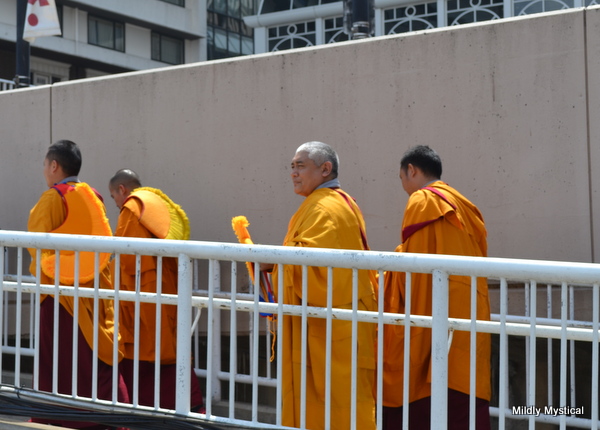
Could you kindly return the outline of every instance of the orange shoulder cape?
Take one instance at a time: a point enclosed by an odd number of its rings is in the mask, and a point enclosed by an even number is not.
[[[151,232],[156,237],[162,239],[187,240],[190,236],[190,225],[188,217],[181,207],[173,202],[168,196],[161,191],[157,189],[149,187],[140,187],[131,192],[124,204],[139,220],[141,224]]]
[[[74,184],[60,184],[53,187],[62,197],[66,210],[66,217],[64,222],[57,228],[49,233],[79,234],[86,235],[112,236],[112,231],[105,213],[105,209],[102,200],[90,186],[85,183],[76,183]],[[74,251],[61,250],[59,254],[59,279],[62,284],[73,285],[75,280],[76,255]],[[80,283],[86,283],[95,278],[95,252],[79,252],[79,269],[78,278]],[[56,264],[56,255],[54,250],[46,250],[42,253],[41,262],[42,271],[51,278],[55,278]],[[99,273],[109,264],[110,253],[99,253]]]

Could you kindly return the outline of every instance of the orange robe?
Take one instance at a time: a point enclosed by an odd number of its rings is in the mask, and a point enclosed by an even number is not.
[[[123,205],[119,217],[115,236],[124,237],[153,238],[164,238],[169,229],[170,219],[165,203],[156,195],[149,193],[140,194],[138,190],[133,191]],[[177,307],[173,305],[162,305],[160,339],[161,344],[160,357],[160,364],[176,364],[177,312]],[[145,361],[155,361],[156,317],[156,308],[154,304],[141,302],[140,307],[140,344],[139,359]],[[134,321],[135,315],[134,302],[123,300],[120,304],[120,330],[125,357],[129,359],[134,359]],[[153,293],[157,291],[157,258],[152,256],[141,256],[141,292]],[[178,264],[176,258],[162,258],[162,293],[176,295],[178,282]],[[120,283],[123,290],[136,291],[136,255],[121,255],[120,268]]]
[[[444,195],[447,201],[430,190],[421,189],[411,195],[407,204],[402,227],[405,236],[411,233],[395,251],[402,252],[473,256],[487,256],[486,231],[482,215],[474,205],[457,191],[440,180],[429,185]],[[390,407],[403,406],[404,326],[386,326],[384,333],[384,358],[383,405]],[[410,361],[409,402],[431,396],[431,329],[410,327]],[[470,332],[454,331],[448,361],[448,388],[470,394]],[[491,398],[490,373],[491,339],[489,334],[478,334],[476,348],[476,397],[487,400]],[[471,278],[464,276],[449,276],[449,317],[470,319]],[[432,275],[412,273],[411,315],[432,315]],[[388,272],[385,279],[385,312],[405,313],[405,273]],[[490,308],[486,278],[477,278],[477,319],[490,320]],[[414,226],[420,223],[427,224],[419,228]]]
[[[75,221],[93,218],[101,218],[101,223],[105,225],[106,233],[111,234],[103,203],[95,194],[93,190],[85,183],[68,183],[76,185],[74,192],[78,192],[82,199],[92,199],[91,208],[95,205],[97,210],[93,213],[87,211],[85,207],[71,207],[74,223],[66,223],[67,211],[63,199],[57,190],[51,188],[44,192],[35,206],[31,209],[28,224],[28,230],[32,232],[56,232],[78,234],[93,234],[88,230],[89,224]],[[114,309],[112,300],[100,300],[99,304],[98,325],[98,358],[107,364],[113,365]],[[94,322],[93,303],[93,298],[80,298],[78,324],[90,348],[93,348],[93,326]],[[100,288],[112,289],[110,269],[106,264],[101,271],[99,280]],[[74,310],[74,297],[61,295],[59,299],[60,304],[73,316]],[[55,284],[51,271],[47,274],[42,271],[40,280],[41,284]],[[30,266],[30,272],[36,276],[36,249],[29,249],[32,259]],[[80,280],[79,286],[83,288],[94,288],[94,281],[87,276]],[[54,251],[43,250],[42,256],[43,264],[45,259],[54,258]],[[61,285],[74,285],[73,280],[64,282],[61,269]],[[60,257],[60,261],[71,259],[68,252]],[[71,231],[63,231],[66,224]],[[47,297],[43,295],[42,301]]]
[[[324,429],[325,383],[326,368],[331,368],[331,429],[349,429],[351,421],[351,342],[352,330],[350,321],[332,321],[332,354],[330,363],[326,363],[326,319],[308,318],[307,346],[306,421],[308,429]],[[365,231],[365,224],[359,208],[350,197],[330,188],[322,188],[314,191],[308,196],[290,220],[288,231],[283,244],[289,246],[363,250],[367,242],[361,238]],[[301,339],[301,317],[285,316],[283,323],[283,332],[278,339],[283,342],[283,376],[282,385],[283,407],[283,426],[300,427],[300,411]],[[375,328],[374,324],[358,323],[357,429],[375,429],[373,388],[374,382],[374,352]],[[302,268],[298,266],[284,266],[284,285],[277,286],[277,269],[273,275],[275,294],[283,294],[284,303],[298,305],[302,304]],[[308,293],[307,302],[309,306],[327,307],[327,267],[308,267]],[[348,269],[333,269],[333,307],[352,309],[352,271]],[[358,309],[376,311],[374,291],[367,271],[359,271]]]
[[[115,236],[183,240],[188,239],[190,233],[189,222],[183,210],[158,189],[143,187],[134,190],[125,201],[120,213]],[[167,409],[175,409],[177,370],[176,366],[177,338],[177,305],[161,305],[160,344],[160,406]],[[154,376],[156,357],[156,305],[141,302],[139,312],[140,329],[139,338],[139,403],[148,406],[154,406],[155,381]],[[123,375],[131,397],[133,398],[133,362],[135,351],[134,339],[135,303],[130,301],[122,301],[120,307],[120,331],[125,358],[122,367]],[[157,293],[157,257],[143,255],[141,259],[140,277],[140,292]],[[162,261],[161,294],[177,295],[178,291],[178,263],[176,258],[164,257]],[[136,291],[136,255],[124,255],[120,256],[120,283],[123,290]],[[202,411],[203,400],[200,385],[193,369],[191,369],[191,406],[193,411]]]

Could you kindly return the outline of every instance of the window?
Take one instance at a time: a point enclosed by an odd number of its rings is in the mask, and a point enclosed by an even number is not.
[[[167,36],[154,32],[152,32],[151,49],[151,56],[152,60],[164,62],[170,64],[184,64],[184,42],[183,40]]]
[[[53,84],[61,81],[61,78],[59,77],[46,74],[36,73],[38,72],[35,72],[31,73],[31,81],[32,85],[37,86]]]
[[[124,23],[112,21],[88,15],[88,43],[94,45],[123,52],[125,51],[124,34]]]
[[[276,51],[303,47],[316,45],[316,21],[308,21],[310,22],[298,23],[268,28],[269,34],[268,32],[269,51]]]
[[[307,7],[311,7],[335,2],[340,0],[263,0],[261,3],[259,14],[263,14],[287,10],[290,10]]]
[[[438,19],[438,9],[436,1],[428,3],[404,5],[400,7],[388,9],[384,11],[384,18],[383,22],[385,34],[397,34],[407,32],[429,29],[437,27]]]
[[[160,0],[164,2],[173,4],[178,6],[185,7],[185,0]]]
[[[56,37],[63,37],[64,33],[63,14],[63,6],[57,4],[56,7],[57,14],[61,31],[61,35],[57,35]]]
[[[254,50],[253,30],[245,25],[243,21],[243,17],[255,13],[255,0],[207,0],[207,28],[208,60],[252,54]]]

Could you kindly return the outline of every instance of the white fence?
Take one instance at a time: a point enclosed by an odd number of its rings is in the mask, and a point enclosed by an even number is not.
[[[4,371],[9,357],[14,356],[14,380],[2,374],[0,393],[18,393],[21,398],[27,397],[103,412],[185,417],[189,420],[217,425],[239,425],[248,428],[281,428],[281,342],[275,348],[275,364],[269,363],[272,340],[267,322],[259,313],[277,314],[277,332],[281,333],[282,315],[296,315],[308,318],[342,319],[377,324],[380,345],[385,324],[431,327],[432,331],[432,403],[436,405],[432,418],[432,428],[445,430],[447,405],[447,355],[448,329],[492,333],[494,341],[492,413],[499,429],[510,429],[520,421],[527,420],[530,430],[545,424],[562,429],[569,427],[598,429],[599,345],[600,265],[556,262],[314,249],[204,242],[131,239],[0,231],[0,245],[8,252],[0,253],[0,277],[5,280],[0,286],[3,302],[0,312],[2,327],[0,365]],[[36,325],[40,294],[60,294],[84,297],[114,299],[116,310],[120,301],[161,302],[178,306],[178,386],[175,412],[118,403],[115,393],[110,401],[38,392],[36,384],[38,362]],[[305,266],[336,267],[377,270],[380,274],[379,303],[383,302],[383,271],[434,274],[433,317],[340,309],[330,309],[260,302],[258,291],[247,290],[246,270],[237,263],[246,261]],[[80,288],[40,284],[23,271],[27,261],[27,248],[105,252],[113,254],[153,255],[179,258],[179,294],[175,296]],[[447,319],[447,283],[449,274],[488,278],[494,298],[492,321]],[[190,379],[180,375],[189,375],[189,354],[193,349],[197,374],[206,381],[205,389],[206,415],[190,412],[189,397]],[[33,385],[28,388],[21,362],[25,356],[33,359]],[[248,343],[247,360],[241,358],[240,338]],[[545,313],[538,297],[543,290],[547,291]],[[541,339],[546,339],[547,355],[538,354]],[[242,417],[239,406],[247,402],[249,414]],[[378,429],[381,425],[382,405],[377,402]],[[274,412],[274,419],[262,414],[265,407]],[[381,388],[382,371],[380,367],[375,378]],[[554,350],[558,352],[558,365],[553,365]],[[561,305],[552,307],[556,294]],[[221,342],[224,335],[229,335],[229,344]],[[541,407],[541,414],[535,415],[533,407]],[[376,353],[380,363],[383,355],[380,348]],[[303,401],[302,414],[307,412]],[[356,275],[353,288],[357,288]]]
[[[14,82],[14,81],[7,80],[3,79],[0,79],[0,91],[11,90],[15,88],[16,86]]]

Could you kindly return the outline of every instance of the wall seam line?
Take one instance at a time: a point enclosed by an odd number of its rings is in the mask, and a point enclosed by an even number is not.
[[[589,205],[591,244],[591,262],[596,263],[595,254],[594,214],[594,196],[592,174],[593,176],[591,155],[592,157],[591,145],[590,106],[589,68],[588,43],[588,28],[587,17],[588,9],[586,6],[583,11],[583,33],[584,55],[584,76],[585,98],[586,132],[586,139],[588,159],[588,179]]]

